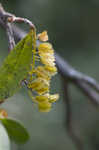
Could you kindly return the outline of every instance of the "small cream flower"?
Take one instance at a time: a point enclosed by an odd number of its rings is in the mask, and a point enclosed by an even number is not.
[[[56,102],[59,98],[59,94],[52,94],[54,95],[49,95],[49,102],[52,103]]]
[[[37,76],[38,77],[45,78],[43,79],[50,80],[51,78],[50,73],[46,70],[44,66],[39,66],[35,69],[35,73]]]
[[[49,100],[49,96],[45,95],[38,95],[40,96],[36,96],[35,99],[38,103],[41,102],[48,102]]]
[[[48,38],[47,31],[43,31],[43,32],[37,35],[37,37],[40,41],[44,41],[42,42],[48,41]]]
[[[43,103],[39,103],[38,106],[40,112],[49,112],[51,109],[52,104],[48,102],[41,102]]]
[[[49,91],[49,87],[50,85],[48,81],[42,78],[36,78],[35,80],[29,83],[28,87],[37,92],[40,94],[42,94]]]
[[[44,42],[46,43],[41,43],[38,47],[38,51],[41,52],[45,53],[46,52],[50,53],[54,53],[52,46],[50,43]]]
[[[47,65],[45,66],[45,70],[49,72],[50,74],[51,75],[55,75],[57,72],[57,68],[55,66],[51,66]]]

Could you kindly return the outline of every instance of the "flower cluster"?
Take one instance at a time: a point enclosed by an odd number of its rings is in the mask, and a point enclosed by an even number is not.
[[[50,111],[52,104],[52,103],[56,102],[60,95],[56,94],[51,95],[50,92],[50,83],[52,76],[53,76],[57,73],[57,69],[55,65],[55,61],[54,52],[53,48],[51,44],[47,42],[43,42],[34,50],[33,51],[33,57],[35,57],[35,63],[37,60],[37,64],[32,63],[31,68],[32,68],[30,72],[29,71],[29,76],[28,87],[32,92],[33,93],[34,91],[34,95],[32,96],[32,100],[38,104],[38,107],[41,112],[46,112]]]

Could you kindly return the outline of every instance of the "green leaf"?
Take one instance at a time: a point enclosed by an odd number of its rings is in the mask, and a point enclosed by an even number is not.
[[[1,119],[1,121],[7,131],[10,138],[10,139],[19,144],[23,144],[29,140],[29,135],[27,131],[23,126],[23,125],[16,121],[11,119],[6,119],[8,118],[4,119]]]
[[[28,73],[29,69],[30,71],[30,66],[32,59],[32,48],[33,36],[33,32],[31,31],[26,37],[21,40],[9,54],[5,60],[4,61],[0,69],[0,101],[4,101],[7,98],[11,96],[16,93],[16,92],[21,86],[21,81],[25,78],[27,77]]]

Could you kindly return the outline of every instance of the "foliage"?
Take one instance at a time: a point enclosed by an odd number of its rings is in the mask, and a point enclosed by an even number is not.
[[[11,96],[21,87],[21,83],[24,78],[26,78],[30,69],[30,65],[32,60],[32,44],[33,36],[32,30],[28,35],[19,42],[10,53],[6,59],[5,60],[0,69],[0,101],[4,101],[7,98]],[[7,115],[6,111],[2,110],[0,110],[0,119],[3,125],[7,131],[7,132],[9,136],[14,142],[22,144],[26,142],[29,138],[28,132],[26,130],[20,123],[16,121],[11,119],[6,119]]]
[[[32,32],[30,32],[25,38],[20,41],[10,53],[6,59],[5,60],[3,64],[0,69],[0,101],[4,101],[7,98],[11,96],[21,87],[21,83],[24,78],[27,77],[28,72],[30,68],[30,64],[32,60]]]
[[[1,119],[0,119],[8,134],[10,138],[10,139],[19,144],[23,144],[24,143],[29,139],[29,135],[27,131],[23,126],[22,124],[17,121],[11,119],[5,118]]]

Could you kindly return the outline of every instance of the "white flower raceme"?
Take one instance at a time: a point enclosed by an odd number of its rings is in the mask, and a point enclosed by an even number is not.
[[[55,65],[55,61],[54,52],[53,48],[51,44],[47,42],[43,43],[41,43],[38,47],[38,51],[34,50],[33,49],[33,53],[34,59],[33,60],[38,60],[34,58],[38,58],[39,60],[39,65],[34,66],[34,61],[33,62],[31,72],[30,70],[29,75],[28,88],[36,92],[36,95],[34,96],[32,96],[32,100],[38,104],[39,111],[43,112],[47,112],[50,111],[51,107],[52,107],[52,103],[56,102],[58,100],[59,96],[60,95],[56,94],[50,95],[50,81],[52,77],[53,76],[57,73],[57,69]],[[42,33],[38,36],[40,40],[40,38],[45,40],[47,37],[46,32],[42,34]],[[45,35],[46,37],[42,37]]]

